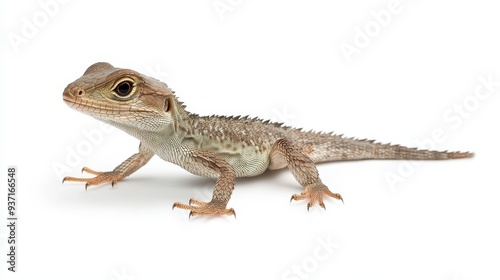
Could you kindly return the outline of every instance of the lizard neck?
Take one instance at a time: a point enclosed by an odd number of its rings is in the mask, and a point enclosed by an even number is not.
[[[119,119],[98,119],[122,130],[128,134],[138,139],[143,144],[165,160],[172,162],[177,162],[172,157],[177,154],[181,154],[180,151],[185,149],[183,142],[190,130],[190,119],[194,116],[185,110],[185,106],[174,97],[169,100],[169,108],[162,114],[133,120],[123,121]]]

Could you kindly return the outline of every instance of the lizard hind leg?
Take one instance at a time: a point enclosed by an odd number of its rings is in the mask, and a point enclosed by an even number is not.
[[[343,200],[340,194],[331,192],[326,185],[321,182],[317,169],[313,161],[296,146],[290,141],[286,139],[279,139],[273,145],[270,156],[270,169],[275,169],[286,165],[289,169],[297,181],[304,187],[304,191],[300,194],[296,194],[292,195],[291,200],[299,200],[310,199],[307,205],[307,209],[318,203],[322,208],[326,209],[323,200],[323,196],[328,196],[343,201]]]

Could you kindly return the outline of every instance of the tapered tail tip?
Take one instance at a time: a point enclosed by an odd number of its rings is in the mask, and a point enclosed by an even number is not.
[[[451,159],[469,158],[470,158],[474,157],[474,153],[466,152],[454,152],[452,153],[448,153],[448,158]]]

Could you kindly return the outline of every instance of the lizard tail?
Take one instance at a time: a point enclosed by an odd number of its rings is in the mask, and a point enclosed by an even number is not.
[[[365,154],[366,159],[389,159],[398,160],[402,159],[411,160],[440,160],[451,159],[468,158],[473,157],[473,153],[465,152],[459,152],[455,151],[451,152],[447,151],[421,150],[416,148],[412,148],[399,145],[383,144],[374,143],[370,146],[366,147]]]
[[[397,145],[377,143],[373,140],[347,138],[337,135],[323,135],[321,136],[329,138],[327,142],[323,137],[322,141],[314,141],[304,145],[303,152],[309,155],[312,160],[316,162],[331,161],[364,160],[368,160],[372,159],[377,160],[438,160],[451,159],[468,158],[473,157],[474,153],[464,152],[452,152],[446,151],[424,150]]]

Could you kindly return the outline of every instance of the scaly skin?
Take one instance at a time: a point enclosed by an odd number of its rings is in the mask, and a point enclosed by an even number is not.
[[[194,174],[217,179],[211,202],[202,202],[192,198],[187,205],[176,201],[172,207],[190,210],[190,215],[235,215],[235,210],[226,208],[233,189],[236,177],[246,177],[259,175],[268,169],[278,169],[288,167],[296,179],[304,188],[304,192],[292,196],[292,200],[309,199],[308,209],[317,202],[324,208],[323,195],[342,200],[340,195],[332,192],[321,182],[315,162],[375,159],[394,159],[427,160],[466,158],[471,157],[472,153],[429,151],[395,145],[375,143],[371,140],[362,140],[326,133],[308,132],[255,118],[215,116],[200,116],[187,112],[172,90],[164,83],[131,70],[116,68],[107,63],[96,63],[88,68],[82,77],[67,86],[63,94],[64,101],[72,108],[121,129],[140,140],[139,152],[130,157],[112,171],[106,172],[98,172],[86,167],[82,170],[96,176],[92,178],[65,177],[63,181],[86,182],[86,187],[109,182],[114,184],[135,172],[149,161],[155,154],[164,160],[178,165]]]

